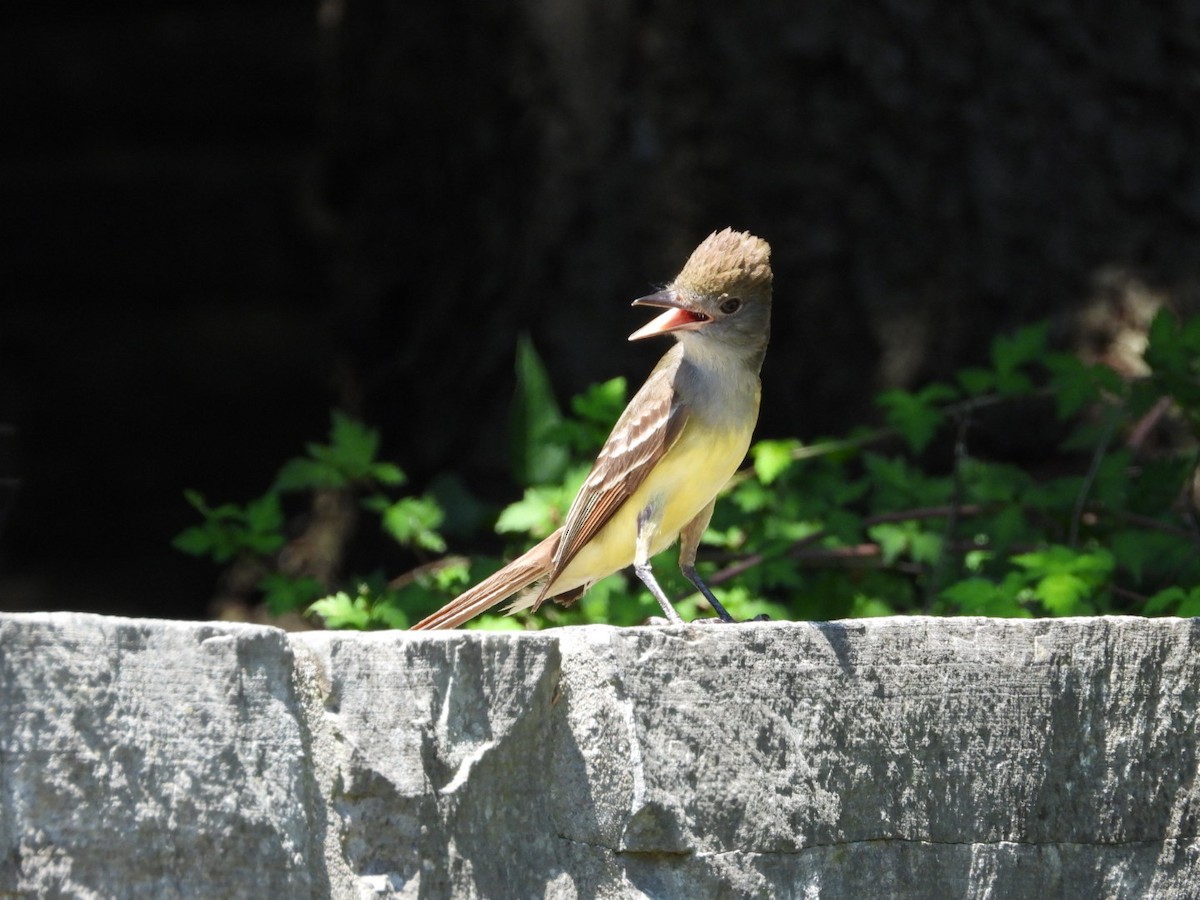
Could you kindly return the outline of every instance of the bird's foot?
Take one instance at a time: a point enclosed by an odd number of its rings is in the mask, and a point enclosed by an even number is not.
[[[770,621],[770,616],[764,613],[746,620],[725,619],[720,617],[699,618],[692,620],[692,624],[735,624]]]

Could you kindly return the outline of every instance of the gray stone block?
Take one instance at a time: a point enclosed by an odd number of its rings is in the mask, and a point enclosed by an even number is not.
[[[72,614],[0,615],[0,895],[81,897],[277,897],[310,895],[314,888],[309,813],[314,798],[303,729],[293,690],[293,654],[283,631],[249,626],[121,619]]]
[[[1200,897],[1197,751],[1200,629],[1194,621],[1103,618],[1065,620],[899,619],[626,629],[595,626],[536,633],[292,634],[260,627],[123,620],[71,614],[0,615],[0,894],[105,897],[891,897]]]

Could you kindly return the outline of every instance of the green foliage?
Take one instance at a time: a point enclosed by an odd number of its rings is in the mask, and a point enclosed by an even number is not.
[[[794,463],[793,455],[801,445],[798,440],[764,440],[757,443],[751,451],[755,474],[762,485],[769,485]]]
[[[527,488],[522,499],[506,507],[501,513],[496,523],[496,531],[503,534],[524,534],[538,541],[547,536],[562,524],[563,519],[576,492],[586,476],[587,468],[576,466],[564,480],[557,484]]]
[[[1132,380],[1049,347],[1049,328],[1041,323],[995,339],[987,365],[962,369],[950,382],[882,393],[878,400],[886,427],[806,444],[794,438],[762,440],[750,448],[751,465],[735,477],[704,538],[699,570],[734,617],[826,619],[906,613],[1019,617],[1098,614],[1200,615],[1200,539],[1193,500],[1200,433],[1200,320],[1179,323],[1165,311],[1154,319],[1145,356],[1151,374]],[[270,492],[249,504],[210,507],[197,492],[185,494],[204,521],[177,537],[176,547],[223,563],[251,558],[267,566],[260,587],[272,611],[308,607],[330,627],[371,628],[405,627],[502,565],[496,557],[442,558],[451,544],[471,546],[486,521],[508,540],[507,559],[559,527],[599,447],[624,407],[627,387],[621,378],[594,386],[571,401],[569,416],[559,410],[544,367],[527,339],[518,348],[511,456],[514,477],[524,490],[521,498],[493,516],[452,476],[443,477],[422,496],[396,496],[405,479],[399,467],[378,460],[378,433],[335,413],[328,444],[309,444],[307,455],[284,465]],[[416,568],[398,578],[358,577],[314,603],[316,584],[271,565],[288,543],[281,495],[288,491],[351,490],[389,536],[415,557]],[[621,571],[597,583],[571,608],[545,603],[535,614],[483,615],[467,627],[508,629],[597,622],[631,626],[660,611],[633,574]],[[1035,467],[989,458],[975,447],[980,425],[1001,414],[1010,426],[1042,429],[1053,405],[1060,447]],[[673,549],[654,562],[656,575],[685,618],[712,613],[676,568]],[[1144,440],[1157,427],[1160,440]]]
[[[626,380],[621,376],[608,381],[593,385],[572,399],[571,408],[575,418],[562,421],[558,428],[547,435],[548,440],[556,442],[578,457],[593,457],[605,440],[626,405]]]
[[[436,572],[406,580],[402,585],[386,584],[380,576],[354,579],[354,594],[342,591],[318,601],[332,586],[287,558],[290,541],[319,547],[328,541],[319,536],[306,541],[303,531],[290,530],[285,511],[285,495],[333,493],[356,499],[360,507],[378,515],[382,531],[413,554],[444,554],[448,545],[439,530],[446,518],[442,504],[431,495],[396,497],[388,491],[404,484],[407,478],[398,466],[378,459],[380,439],[378,432],[336,411],[332,412],[328,443],[308,443],[305,455],[284,462],[270,488],[262,497],[243,506],[230,503],[213,508],[198,491],[185,491],[185,497],[204,521],[181,532],[172,542],[178,550],[222,564],[240,565],[255,573],[258,599],[275,615],[307,609],[342,627],[399,627],[407,620],[404,610],[413,603],[429,605],[442,602],[466,580],[466,568],[451,561],[435,566]],[[451,491],[452,481],[442,486],[466,510],[471,501]]]
[[[1100,613],[1191,614],[1200,609],[1200,594],[1179,586],[1200,582],[1200,538],[1189,496],[1197,459],[1195,435],[1200,433],[1200,325],[1179,325],[1163,313],[1150,331],[1150,377],[1130,383],[1108,368],[1048,349],[1048,326],[1035,325],[994,341],[988,368],[964,369],[951,384],[936,383],[913,391],[889,390],[878,399],[889,428],[839,441],[763,441],[751,448],[753,469],[741,475],[718,510],[706,539],[726,566],[706,570],[717,585],[734,578],[739,589],[786,606],[789,617],[828,618],[914,612],[1002,616],[1081,615]],[[973,428],[988,413],[1001,412],[1011,421],[1038,414],[1048,397],[1055,402],[1063,441],[1042,472],[971,454]],[[1165,403],[1192,428],[1192,438],[1147,452],[1126,442]]]
[[[515,479],[520,485],[542,484],[558,479],[566,467],[569,457],[567,448],[548,439],[562,423],[563,417],[556,401],[549,376],[529,337],[523,334],[518,341],[516,356],[516,377],[517,387],[510,415],[510,465]]]
[[[945,412],[940,405],[957,397],[959,393],[949,385],[934,383],[914,392],[895,390],[886,391],[877,398],[879,404],[885,408],[887,421],[905,440],[913,451],[918,453],[924,450],[936,434],[945,419]]]
[[[437,530],[444,523],[445,515],[439,503],[433,497],[404,497],[393,502],[382,496],[378,495],[365,499],[364,506],[379,513],[384,531],[400,544],[413,546],[435,553],[444,553],[447,548],[446,542]]]
[[[397,596],[376,578],[356,582],[353,593],[342,590],[312,602],[308,610],[311,614],[320,616],[328,627],[338,629],[375,630],[379,629],[406,628],[410,623],[406,614],[397,601]]]
[[[394,464],[376,461],[379,442],[379,433],[335,410],[332,415],[329,444],[308,443],[307,456],[295,458],[285,463],[276,477],[273,489],[278,492],[297,491],[320,488],[339,489],[372,484],[399,486],[406,481],[404,473]]]
[[[1145,358],[1152,371],[1152,381],[1157,391],[1173,399],[1186,416],[1194,434],[1200,434],[1200,316],[1180,324],[1167,309],[1161,309],[1151,323]]]
[[[1019,330],[1011,336],[1000,335],[992,342],[991,357],[994,368],[993,377],[994,388],[1001,396],[1020,396],[1029,393],[1033,386],[1033,380],[1029,368],[1039,361],[1047,352],[1047,340],[1049,328],[1047,323],[1040,323]]]
[[[406,628],[415,620],[409,612],[414,609],[432,611],[468,586],[472,577],[466,559],[455,557],[419,569],[389,582],[379,573],[355,580],[351,590],[341,590],[313,602],[308,608],[309,613],[320,617],[328,627],[367,630]]]
[[[1200,617],[1200,586],[1193,587],[1189,590],[1178,586],[1174,586],[1161,591],[1148,600],[1144,611],[1148,615],[1158,615],[1171,614],[1182,617]]]
[[[304,575],[292,577],[277,571],[268,571],[257,583],[263,595],[262,601],[273,615],[280,615],[298,609],[303,609],[325,593],[325,585],[315,577]]]
[[[270,492],[242,507],[232,504],[224,504],[215,508],[208,506],[202,494],[188,489],[184,494],[187,501],[203,516],[202,524],[188,528],[173,539],[173,545],[178,549],[193,556],[209,556],[217,563],[227,563],[245,554],[265,555],[273,553],[283,546],[283,514],[278,494]]]

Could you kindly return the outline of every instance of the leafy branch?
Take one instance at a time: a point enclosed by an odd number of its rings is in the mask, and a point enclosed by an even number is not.
[[[735,475],[705,537],[700,569],[734,616],[819,619],[912,612],[1017,616],[1110,613],[1200,615],[1200,534],[1195,507],[1200,426],[1200,319],[1180,323],[1164,310],[1149,327],[1146,376],[1133,379],[1051,348],[1044,322],[994,340],[988,365],[963,369],[951,380],[879,395],[880,426],[808,443],[793,438],[761,440],[751,448],[751,465]],[[460,489],[400,495],[407,478],[399,467],[380,460],[378,433],[335,412],[328,444],[308,444],[306,455],[286,463],[265,495],[247,504],[211,506],[195,491],[185,495],[203,521],[176,538],[179,548],[231,567],[251,561],[259,567],[258,587],[271,609],[308,609],[332,627],[401,627],[501,565],[497,557],[449,555],[448,532],[468,545],[483,538],[464,523],[461,509],[473,508],[472,522],[484,518],[480,504]],[[626,401],[621,378],[591,388],[562,411],[532,345],[523,340],[517,354],[518,390],[509,449],[513,476],[525,493],[492,520],[513,554],[557,528],[594,455]],[[282,564],[303,535],[289,525],[287,497],[330,495],[352,498],[412,560],[401,577],[344,575],[331,565],[315,579]],[[545,605],[535,617],[484,616],[474,627],[530,627],[599,621],[634,625],[658,608],[630,577],[619,573],[599,582],[571,609]],[[1044,411],[1058,436],[1036,465],[1019,465],[999,458],[980,437],[1005,417],[1021,429]],[[685,614],[703,614],[706,605],[666,559],[655,570]]]

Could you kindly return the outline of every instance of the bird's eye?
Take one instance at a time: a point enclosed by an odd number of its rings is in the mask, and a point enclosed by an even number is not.
[[[735,313],[741,307],[742,303],[741,299],[734,297],[723,300],[719,307],[722,313],[727,315]]]

